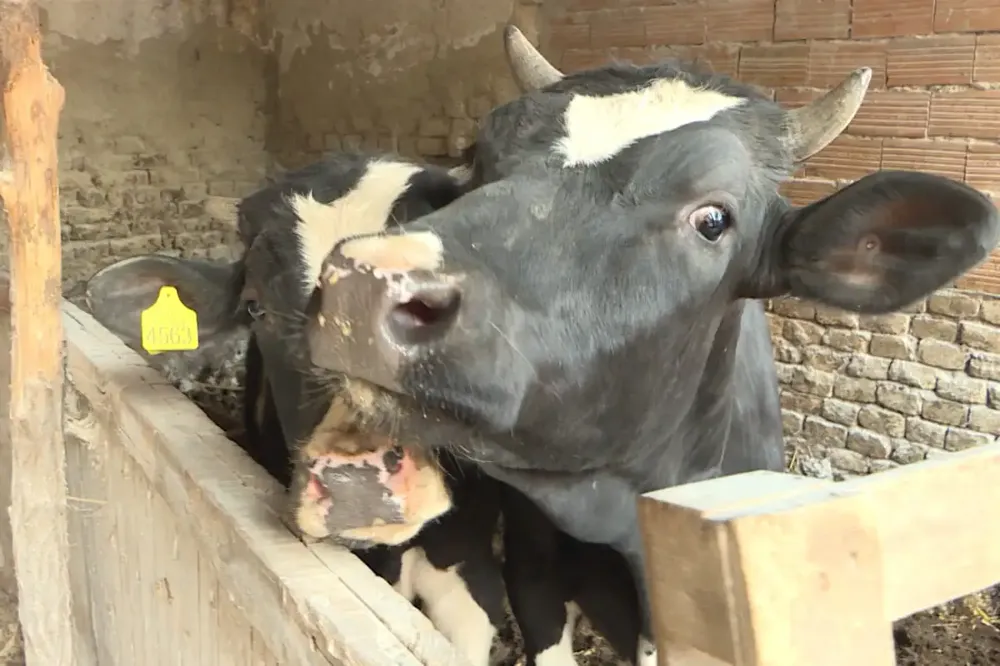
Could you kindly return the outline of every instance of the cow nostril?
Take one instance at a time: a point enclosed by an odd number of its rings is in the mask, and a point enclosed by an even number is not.
[[[461,299],[458,291],[451,287],[420,290],[407,300],[394,305],[388,315],[393,335],[401,342],[409,344],[420,344],[444,333],[457,316]]]
[[[405,319],[405,323],[409,325],[422,326],[430,325],[440,321],[447,316],[447,307],[442,307],[436,304],[430,303],[421,299],[413,299],[404,303],[397,305],[394,310],[394,316],[401,319]]]

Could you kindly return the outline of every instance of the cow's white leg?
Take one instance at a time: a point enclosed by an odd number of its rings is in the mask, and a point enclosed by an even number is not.
[[[636,661],[636,666],[657,666],[657,649],[655,644],[651,643],[647,637],[639,636]]]
[[[457,565],[442,570],[434,567],[426,558],[422,549],[414,547],[404,555],[404,559],[412,553],[413,589],[422,602],[425,613],[434,625],[469,661],[474,666],[488,666],[492,643],[496,630],[486,612],[474,599],[465,582],[459,574]]]
[[[567,602],[566,607],[566,621],[559,642],[539,653],[535,660],[535,666],[577,666],[572,647],[573,638],[577,622],[581,613],[579,607],[573,602]]]

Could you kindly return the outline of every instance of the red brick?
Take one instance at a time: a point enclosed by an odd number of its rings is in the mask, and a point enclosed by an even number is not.
[[[608,63],[607,53],[586,49],[572,49],[564,52],[559,61],[559,68],[565,72],[570,73],[594,68]]]
[[[590,47],[591,31],[589,23],[580,24],[552,21],[549,26],[549,47],[552,51],[559,52],[569,49],[585,49]]]
[[[658,49],[653,49],[641,47],[623,47],[610,50],[608,61],[613,60],[627,62],[632,64],[641,65],[649,64],[663,59],[664,54],[660,53]]]
[[[1000,83],[1000,34],[984,34],[977,37],[973,76],[973,80],[978,83]]]
[[[740,51],[740,47],[733,45],[712,44],[708,45],[679,47],[672,50],[676,57],[699,64],[705,65],[713,72],[736,77]]]
[[[691,2],[661,7],[648,7],[643,13],[647,44],[654,46],[669,46],[685,44],[701,44],[706,40],[707,22],[707,13],[703,6]]]
[[[971,82],[975,53],[975,35],[957,35],[936,37],[924,39],[900,39],[890,43],[887,54],[887,86],[916,86],[958,84],[967,84]]]
[[[772,39],[775,16],[775,0],[715,0],[707,5],[707,39],[712,42],[763,41]]]
[[[966,137],[996,140],[1000,135],[1000,91],[971,90],[957,93],[936,93],[932,100],[928,132],[929,136],[952,137]]]
[[[843,135],[831,142],[828,146],[808,160],[805,165],[805,173],[806,177],[830,180],[855,180],[879,169],[881,161],[882,139],[859,138]]]
[[[977,31],[1000,30],[1000,0],[937,0],[934,21],[934,32],[968,32]]]
[[[868,93],[858,113],[847,129],[848,133],[855,135],[872,136],[921,138],[926,135],[931,94],[924,92],[873,91]]]
[[[924,171],[959,180],[964,179],[966,158],[966,146],[964,142],[959,142],[922,139],[886,139],[883,144],[881,169]]]
[[[974,144],[968,146],[968,154],[964,178],[967,183],[976,188],[1000,194],[1000,146],[992,144]]]
[[[800,107],[816,99],[822,95],[822,91],[814,90],[776,90],[775,100],[782,106],[787,109],[792,109]]]
[[[607,9],[609,4],[608,0],[566,0],[565,4],[570,13],[574,13],[573,10],[582,10],[584,11],[599,10]]]
[[[851,0],[776,0],[776,18],[774,26],[774,37],[775,41],[821,38],[847,38],[849,34],[851,15]]]
[[[739,65],[739,78],[747,82],[767,87],[800,86],[807,84],[809,67],[809,46],[805,44],[778,44],[774,45],[747,46],[742,49]]]
[[[886,56],[884,44],[864,42],[813,42],[810,47],[808,85],[819,88],[827,89],[837,86],[853,70],[866,66],[872,69],[871,89],[884,88],[886,78]]]
[[[591,36],[591,46],[596,49],[612,47],[646,46],[646,38],[643,19],[639,9],[613,9],[590,14],[589,21]]]
[[[965,290],[983,292],[993,294],[1000,294],[1000,251],[994,251],[988,259],[956,281],[956,288]]]
[[[678,0],[565,0],[559,5],[565,5],[566,8],[572,12],[575,10],[600,10],[607,9],[612,4],[617,7],[646,7],[672,4],[676,4]]]
[[[919,35],[931,33],[934,25],[934,0],[854,0],[853,16],[851,32],[851,37],[860,38]]]
[[[781,184],[779,190],[792,204],[800,206],[809,204],[821,199],[836,191],[836,184],[830,181],[814,180],[790,180]]]

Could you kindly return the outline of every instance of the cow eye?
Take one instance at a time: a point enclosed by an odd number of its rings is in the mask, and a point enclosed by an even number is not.
[[[706,205],[694,211],[689,218],[689,221],[702,237],[711,242],[717,241],[731,224],[731,215],[726,209],[715,205]]]
[[[247,312],[252,319],[256,320],[262,317],[265,312],[257,300],[248,300],[245,304]]]

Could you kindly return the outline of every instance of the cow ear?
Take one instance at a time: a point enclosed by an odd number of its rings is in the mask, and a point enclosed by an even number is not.
[[[897,310],[948,284],[983,260],[997,244],[1000,226],[997,209],[987,197],[967,185],[942,177],[919,172],[883,171],[869,175],[816,203],[786,212],[779,237],[779,280],[793,296],[811,299],[849,310],[874,314]]]
[[[241,323],[239,305],[243,279],[242,263],[216,263],[151,254],[126,259],[104,268],[91,277],[86,286],[86,299],[93,315],[97,320],[129,345],[138,348],[141,344],[141,313],[156,302],[162,287],[174,287],[182,303],[197,314],[199,341],[206,341],[225,333]]]

